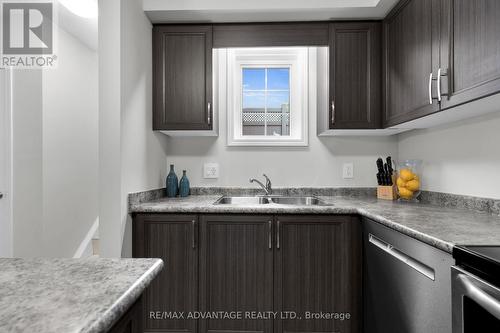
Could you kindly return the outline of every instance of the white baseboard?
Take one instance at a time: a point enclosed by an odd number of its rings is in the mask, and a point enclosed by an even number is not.
[[[82,241],[74,255],[73,258],[84,258],[89,257],[93,255],[93,251],[92,240],[94,238],[98,231],[99,223],[99,218],[97,217],[95,221]]]

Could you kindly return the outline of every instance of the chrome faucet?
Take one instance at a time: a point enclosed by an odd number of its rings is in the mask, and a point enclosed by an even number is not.
[[[272,193],[272,184],[269,178],[264,174],[263,175],[266,180],[266,184],[264,185],[263,183],[256,179],[252,178],[249,180],[251,184],[252,183],[255,182],[264,190],[266,195],[271,195]]]

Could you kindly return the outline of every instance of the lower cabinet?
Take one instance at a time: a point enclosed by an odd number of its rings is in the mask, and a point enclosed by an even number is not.
[[[343,216],[280,216],[276,218],[275,268],[274,291],[274,309],[279,312],[292,311],[303,317],[301,320],[291,319],[276,320],[275,333],[296,332],[340,332],[345,333],[360,332],[362,320],[362,297],[361,292],[362,286],[361,263],[361,228],[357,217]],[[305,318],[306,311],[316,314],[327,313],[349,313],[351,319],[345,320],[338,320],[314,318],[309,320]]]
[[[301,215],[238,215],[234,214],[212,215],[137,214],[134,218],[134,257],[158,257],[164,260],[166,266],[144,295],[144,319],[143,332],[258,333],[315,332],[360,332],[362,324],[362,267],[361,226],[358,218],[353,216]],[[222,312],[242,314],[240,318],[200,318],[196,320],[180,319],[157,320],[149,318],[150,311],[175,312],[198,311],[202,314]]]
[[[273,311],[273,265],[272,230],[273,216],[229,215],[219,216],[202,216],[200,252],[200,310],[204,312],[221,311],[227,312],[238,311],[251,311],[266,312]],[[239,332],[252,332],[272,333],[274,323],[270,320],[243,319],[221,319],[201,320],[200,325],[200,332],[234,333]]]
[[[451,333],[451,277],[450,268],[454,262],[451,255],[368,219],[363,219],[364,252],[363,256],[364,281],[363,285],[364,303],[364,331],[368,333],[413,332]]]
[[[151,317],[150,312],[189,312],[198,310],[198,274],[199,270],[198,255],[199,251],[198,240],[198,215],[145,214],[134,217],[133,230],[133,257],[161,258],[164,262],[164,268],[146,290],[143,295],[143,332],[197,333],[197,321],[185,318],[168,318],[163,315]]]

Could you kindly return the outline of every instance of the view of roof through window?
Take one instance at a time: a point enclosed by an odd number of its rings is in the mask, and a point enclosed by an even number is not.
[[[290,136],[290,68],[276,67],[244,67],[242,70],[242,127],[243,135]]]

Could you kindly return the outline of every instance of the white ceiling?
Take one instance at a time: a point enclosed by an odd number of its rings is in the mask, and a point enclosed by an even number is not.
[[[258,22],[281,21],[306,21],[340,19],[382,19],[399,0],[248,0],[244,1],[238,0],[143,0],[143,9],[153,23],[178,22]]]
[[[98,44],[98,29],[97,6],[97,0],[78,0],[80,5],[81,9],[72,7],[68,8],[65,4],[74,0],[68,0],[66,1],[59,1],[57,8],[58,12],[58,23],[61,28],[78,39],[88,47],[93,50],[97,50]],[[87,14],[88,9],[96,11],[95,16],[91,15],[90,18]]]

